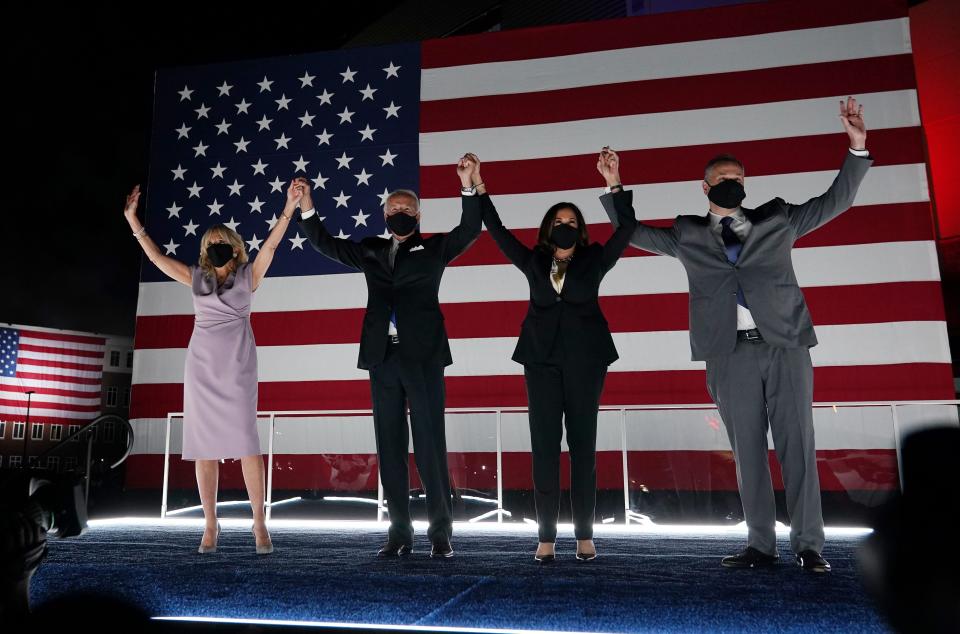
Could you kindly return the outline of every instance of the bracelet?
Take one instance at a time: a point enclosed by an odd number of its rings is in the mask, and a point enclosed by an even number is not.
[[[285,215],[281,213],[281,217],[289,221],[293,214],[289,215]]]
[[[612,192],[614,189],[618,189],[623,190],[623,188],[622,184],[618,183],[609,187]]]
[[[142,235],[146,233],[146,227],[142,226],[140,230],[132,234],[134,238],[139,240]]]

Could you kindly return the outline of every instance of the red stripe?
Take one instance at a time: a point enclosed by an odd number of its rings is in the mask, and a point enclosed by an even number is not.
[[[101,407],[100,403],[93,405],[77,405],[61,403],[39,402],[33,400],[31,405],[32,409],[43,409],[76,412],[95,412],[100,411]],[[4,398],[0,398],[0,406],[13,407],[26,407],[26,399],[18,400]]]
[[[28,369],[47,367],[57,368],[90,372],[102,372],[102,364],[93,365],[51,360],[43,360],[27,358],[20,356],[17,361],[18,367],[30,366]]]
[[[19,351],[28,351],[32,352],[66,356],[83,357],[95,359],[100,359],[104,356],[102,351],[90,351],[67,347],[54,347],[40,346],[29,344],[19,344]],[[102,366],[98,364],[98,368]]]
[[[910,241],[926,241],[935,239],[931,218],[929,202],[925,202],[873,205],[854,207],[820,228],[797,241],[796,247],[814,247]],[[509,264],[509,262],[487,232],[483,232],[478,239],[465,253],[454,260],[451,266],[467,266]],[[588,224],[589,240],[602,243],[609,239],[614,230],[609,223]],[[515,236],[522,242],[531,247],[537,243],[538,228],[512,229]],[[622,257],[651,256],[655,254],[633,247],[628,247]],[[674,219],[658,219],[644,222],[649,225],[661,227],[670,226]]]
[[[817,0],[812,2],[782,2],[750,3],[740,6],[678,12],[624,19],[607,20],[429,40],[423,42],[421,65],[423,69],[502,61],[529,59],[705,39],[735,37],[906,17],[907,4],[900,0],[877,0],[866,3],[838,3],[828,0]]]
[[[99,385],[103,382],[99,377],[95,378],[77,377],[63,375],[38,372],[31,372],[18,370],[15,378],[27,380],[25,379],[41,380],[53,382],[59,382],[68,384]]]
[[[737,490],[735,467],[731,451],[629,451],[627,459],[632,489],[711,492]],[[286,454],[274,455],[274,490],[308,490],[343,493],[371,493],[377,490],[377,457],[372,454]],[[892,450],[843,449],[817,451],[821,491],[890,491],[898,488],[897,454]],[[451,484],[454,488],[489,492],[496,495],[496,454],[492,452],[449,452],[448,459]],[[127,459],[126,486],[130,488],[158,488],[162,485],[163,455],[139,454]],[[532,455],[526,452],[505,452],[502,457],[504,488],[508,490],[531,490]],[[622,490],[623,483],[621,451],[598,451],[597,456],[597,487],[601,490]],[[170,460],[170,489],[195,489],[196,480],[193,462],[184,462],[176,453]],[[221,467],[220,484],[222,488],[244,488],[239,464],[228,463]],[[783,490],[781,471],[775,455],[771,450],[769,457],[774,486],[778,490]],[[569,455],[561,454],[561,487],[569,490]],[[410,488],[420,487],[414,460],[410,457]]]
[[[819,325],[874,323],[905,321],[944,321],[945,317],[940,284],[936,282],[902,282],[896,283],[806,288],[804,292],[815,321]],[[251,318],[257,343],[261,346],[358,343],[364,309],[325,310],[254,313]],[[600,297],[600,304],[613,332],[644,332],[688,329],[687,293],[662,293]],[[445,303],[442,308],[449,337],[457,339],[517,336],[528,307],[528,301]],[[193,324],[193,315],[143,316],[137,318],[136,349],[183,348],[188,346]],[[489,319],[490,314],[496,314],[498,319]]]
[[[840,94],[860,94],[909,89],[916,87],[911,54],[898,55],[706,75],[667,78],[545,91],[426,101],[420,103],[420,133],[551,123],[598,118],[723,107],[834,96]]]
[[[101,337],[86,336],[36,331],[25,329],[19,329],[19,336],[41,339],[57,342],[67,342],[89,344],[99,345],[101,346],[105,345],[105,339]]]
[[[100,390],[89,392],[54,388],[32,387],[17,387],[9,385],[0,384],[0,393],[5,392],[12,392],[29,389],[34,392],[34,403],[37,403],[36,399],[36,395],[58,396],[76,398],[81,398],[100,399]]]
[[[838,170],[844,158],[847,141],[842,132],[833,134],[624,151],[620,152],[622,180],[629,185],[698,181],[702,179],[704,166],[709,159],[721,153],[732,153],[745,165],[747,178],[745,184],[749,195],[751,176],[790,174],[801,172]],[[596,171],[597,153],[580,155],[522,160],[483,162],[483,179],[492,195],[557,192],[557,198],[562,199],[563,191],[594,188],[600,196],[604,183]],[[920,126],[870,131],[869,146],[877,166],[924,163],[922,133]],[[443,198],[460,195],[450,167],[441,165],[420,167],[420,192],[423,199]],[[677,210],[679,214],[700,210]],[[812,196],[823,192],[810,192]]]
[[[913,363],[884,365],[815,367],[815,400],[827,402],[953,399],[954,393],[951,365],[947,363]],[[710,402],[705,386],[704,372],[700,370],[678,371],[612,372],[607,377],[602,401],[603,405],[698,404]],[[259,387],[259,409],[264,410],[339,410],[370,409],[370,386],[367,380],[262,382]],[[447,407],[526,407],[526,393],[523,376],[519,375],[446,377]],[[130,418],[165,418],[169,412],[181,412],[183,407],[181,383],[134,385]]]

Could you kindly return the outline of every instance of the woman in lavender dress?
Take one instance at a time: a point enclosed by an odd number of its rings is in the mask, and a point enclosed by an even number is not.
[[[251,298],[265,275],[302,194],[301,190],[291,185],[287,192],[287,201],[280,218],[260,248],[256,259],[250,264],[242,237],[228,227],[218,224],[209,228],[202,238],[198,265],[189,265],[162,254],[137,217],[137,205],[140,194],[139,184],[127,198],[124,214],[136,238],[149,259],[170,278],[191,287],[196,315],[194,328],[188,348],[184,376],[184,409],[183,460],[195,460],[197,481],[205,519],[205,530],[199,549],[201,553],[215,552],[219,530],[216,513],[219,461],[223,459],[239,459],[253,512],[253,529],[257,554],[268,554],[274,549],[265,523],[264,467],[256,425],[257,393],[257,363],[255,343],[250,323]]]

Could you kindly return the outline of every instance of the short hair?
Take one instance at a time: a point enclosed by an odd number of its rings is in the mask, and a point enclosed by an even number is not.
[[[404,195],[414,199],[417,211],[420,211],[420,200],[418,196],[414,191],[407,189],[396,189],[387,194],[386,198],[384,199],[383,212],[387,213],[387,206],[392,198],[397,196]]]
[[[577,245],[584,247],[588,245],[589,241],[587,226],[583,215],[581,211],[574,203],[568,202],[560,202],[551,206],[545,214],[540,224],[538,232],[537,248],[544,252],[551,254],[554,252],[555,248],[551,241],[554,222],[559,211],[565,209],[571,210],[574,214],[578,224],[578,234]]]
[[[704,171],[704,180],[709,182],[710,173],[715,166],[723,164],[734,164],[738,166],[742,172],[746,172],[743,165],[734,155],[727,153],[722,153],[713,157],[706,165]]]

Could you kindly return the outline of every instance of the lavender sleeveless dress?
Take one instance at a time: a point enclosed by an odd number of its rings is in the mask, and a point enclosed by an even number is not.
[[[184,415],[182,459],[187,460],[210,459],[232,459],[261,454],[256,419],[258,378],[256,348],[250,321],[252,268],[247,262],[228,276],[223,285],[218,288],[215,279],[205,275],[201,267],[191,266],[192,289],[195,312],[195,325],[187,351],[184,376]]]

